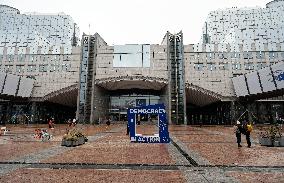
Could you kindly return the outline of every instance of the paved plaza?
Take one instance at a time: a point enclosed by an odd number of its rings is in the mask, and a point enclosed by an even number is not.
[[[256,127],[252,133],[252,148],[246,148],[245,136],[242,136],[242,148],[237,147],[236,138],[232,127],[218,126],[179,126],[169,125],[171,144],[149,144],[131,143],[126,133],[126,124],[114,124],[108,125],[79,125],[75,128],[79,129],[90,139],[84,145],[73,147],[67,147],[61,146],[61,140],[66,131],[67,125],[57,125],[54,130],[48,130],[52,135],[51,141],[43,142],[33,137],[36,128],[46,128],[46,125],[8,126],[9,132],[5,135],[0,136],[0,182],[35,182],[39,183],[44,182],[113,182],[122,183],[139,182],[143,183],[154,182],[172,182],[176,183],[191,182],[201,183],[210,182],[242,182],[246,183],[255,182],[279,183],[284,182],[284,147],[265,147],[259,145],[257,137],[259,131]],[[154,125],[140,124],[137,128],[137,133],[144,134],[154,134],[157,129]]]

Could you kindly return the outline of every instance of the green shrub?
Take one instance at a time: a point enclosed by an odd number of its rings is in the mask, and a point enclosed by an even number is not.
[[[66,140],[74,141],[78,140],[79,137],[83,137],[86,138],[83,134],[83,133],[76,129],[73,129],[71,130],[66,134],[63,136],[63,139]]]

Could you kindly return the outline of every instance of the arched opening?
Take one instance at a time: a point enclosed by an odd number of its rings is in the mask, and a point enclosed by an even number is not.
[[[221,95],[205,89],[198,86],[186,84],[186,98],[187,114],[187,118],[188,124],[195,125],[205,125],[226,124],[230,124],[231,122],[231,116],[230,107],[231,103],[228,101],[224,101],[224,97],[221,96]]]

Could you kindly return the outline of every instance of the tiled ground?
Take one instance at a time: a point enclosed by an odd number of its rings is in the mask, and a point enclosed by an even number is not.
[[[252,148],[247,148],[244,135],[242,148],[237,148],[236,139],[232,127],[214,126],[210,127],[206,126],[201,127],[183,126],[170,126],[169,131],[174,143],[166,144],[148,144],[130,143],[129,138],[126,134],[126,124],[113,124],[109,126],[105,125],[78,125],[77,128],[83,131],[90,139],[87,143],[81,146],[73,147],[61,147],[60,142],[68,126],[66,125],[56,125],[55,129],[49,132],[53,134],[53,138],[46,143],[32,137],[36,128],[46,128],[46,125],[12,126],[7,126],[10,131],[6,136],[0,136],[0,182],[118,182],[239,182],[284,182],[284,147],[263,147],[258,144],[257,135],[259,129],[255,128],[252,134],[253,142]],[[137,132],[146,135],[157,133],[156,127],[152,125],[142,125],[137,127]],[[18,161],[23,162],[19,164],[13,164]],[[194,160],[198,165],[194,166]],[[3,163],[9,161],[10,163]]]
[[[242,172],[244,173],[236,172],[231,172],[227,174],[231,176],[232,176],[238,179],[243,183],[254,183],[259,182],[276,183],[283,183],[284,181],[284,172],[271,173],[255,172]]]
[[[30,169],[26,168],[14,172],[14,173],[6,176],[0,177],[0,182],[4,183],[13,182],[21,183],[34,182],[44,182],[61,183],[78,182],[87,183],[91,182],[98,183],[96,182],[105,183],[110,183],[108,182],[117,183],[133,183],[137,182],[154,183],[160,182],[167,183],[184,183],[185,181],[181,172],[182,171],[164,171],[126,170],[93,170],[87,169],[79,170],[75,169],[70,170],[62,169],[64,170],[44,169]],[[32,174],[34,176],[29,176]]]
[[[14,143],[0,144],[0,161],[3,161],[12,160],[31,153],[35,153],[45,149],[50,148],[56,145],[57,146],[61,145],[59,143],[49,142],[41,143],[43,142],[12,142]]]
[[[267,147],[261,146],[257,143],[254,143],[251,148],[247,148],[245,136],[242,136],[242,148],[237,148],[236,138],[232,127],[206,127],[198,128],[200,127],[180,126],[171,126],[171,130],[173,131],[173,135],[179,140],[185,144],[187,148],[192,150],[204,157],[209,161],[211,165],[231,165],[254,166],[284,166],[284,147]],[[258,143],[257,134],[258,130],[254,130],[251,135],[253,140]],[[188,135],[182,135],[186,129],[188,130]],[[182,132],[180,135],[180,130]]]
[[[60,163],[67,162],[94,163],[104,164],[168,164],[172,164],[174,163],[171,159],[167,150],[166,144],[147,144],[129,143],[129,138],[124,133],[120,132],[121,133],[112,133],[107,136],[82,146],[79,146],[68,152],[51,158],[44,161],[49,163],[60,162]],[[79,154],[81,156],[76,156]]]

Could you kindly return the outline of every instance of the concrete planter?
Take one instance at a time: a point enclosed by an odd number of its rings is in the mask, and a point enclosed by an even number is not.
[[[280,137],[276,137],[273,142],[273,146],[278,147],[280,146]]]
[[[272,146],[273,144],[273,142],[271,138],[269,137],[259,137],[259,143],[263,146]]]
[[[85,142],[85,138],[84,137],[80,137],[76,140],[69,140],[63,139],[61,144],[62,146],[73,147],[84,144]]]
[[[283,147],[284,147],[284,137],[283,135],[280,139],[280,146]]]
[[[85,138],[83,137],[79,137],[78,140],[78,144],[81,145],[85,143]]]
[[[280,147],[284,147],[284,137],[276,137],[274,140],[274,141],[269,137],[259,137],[259,143],[263,146],[271,146]]]
[[[62,140],[66,142],[62,143],[65,144],[63,145],[69,147],[73,146],[73,141],[69,140]]]

